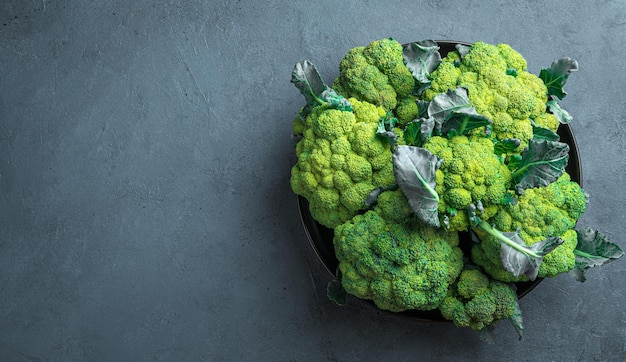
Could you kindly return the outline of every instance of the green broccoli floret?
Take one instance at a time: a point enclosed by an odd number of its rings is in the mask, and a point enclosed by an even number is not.
[[[498,211],[489,221],[498,231],[509,232],[519,230],[521,238],[528,245],[532,245],[551,236],[559,236],[564,242],[544,257],[538,272],[538,277],[552,277],[570,270],[574,267],[575,259],[574,251],[577,244],[577,235],[574,229],[576,222],[585,210],[587,202],[587,195],[579,185],[571,180],[568,174],[564,173],[558,180],[545,187],[526,189],[515,204],[500,207]],[[524,281],[529,280],[524,275],[516,277],[504,269],[500,260],[500,242],[479,229],[475,229],[481,239],[481,243],[472,245],[472,261],[482,267],[494,278],[505,282]]]
[[[376,205],[374,209],[381,217],[389,222],[401,224],[410,222],[414,214],[406,197],[400,189],[383,191],[378,197]]]
[[[475,330],[480,330],[501,320],[511,317],[516,310],[517,298],[515,291],[506,284],[495,280],[491,280],[479,270],[464,270],[460,275],[457,283],[451,287],[439,307],[440,312],[445,319],[450,320],[458,327],[469,327]]]
[[[365,200],[370,192],[377,187],[395,185],[395,179],[389,142],[376,134],[379,119],[386,114],[382,108],[350,98],[353,112],[332,109],[323,105],[315,107],[306,118],[302,127],[303,136],[296,146],[297,163],[293,166],[290,180],[292,189],[296,194],[304,196],[308,200],[311,214],[315,220],[328,227],[333,228],[351,218],[358,212],[366,208]]]
[[[334,244],[336,255],[339,261],[339,268],[342,274],[342,285],[347,292],[362,299],[372,300],[380,309],[396,312],[413,309],[420,310],[434,310],[446,295],[449,286],[457,278],[463,266],[463,254],[458,245],[458,233],[451,233],[415,224],[397,224],[383,219],[377,212],[370,210],[364,214],[360,214],[335,229]]]
[[[480,136],[456,136],[449,139],[438,136],[433,136],[422,146],[444,161],[436,173],[436,192],[443,197],[439,200],[439,215],[442,223],[446,217],[448,221],[448,228],[453,231],[460,231],[469,229],[469,220],[467,216],[467,211],[472,204],[476,205],[480,202],[488,212],[492,210],[491,205],[498,205],[503,202],[510,180],[510,171],[494,153],[494,144],[490,139]]]
[[[492,120],[493,133],[497,139],[516,138],[520,140],[518,151],[523,150],[533,136],[532,122],[539,124],[548,123],[551,129],[555,130],[553,120],[546,120],[547,87],[540,78],[526,70],[526,62],[523,56],[506,44],[492,45],[482,42],[477,42],[472,45],[466,55],[460,60],[457,52],[451,52],[431,75],[431,87],[421,95],[424,100],[430,101],[438,94],[458,86],[467,88],[470,102],[477,112]],[[451,56],[458,61],[450,62],[447,58]]]
[[[395,114],[398,121],[397,126],[403,128],[408,123],[412,121],[417,118],[419,110],[416,102],[416,98],[412,96],[409,96],[404,98],[399,101],[397,106],[394,111],[394,115]]]
[[[394,110],[398,104],[402,104],[404,98],[410,97],[415,85],[415,81],[409,69],[405,66],[402,54],[403,50],[401,43],[389,38],[374,41],[366,46],[356,47],[349,50],[341,61],[339,66],[340,76],[333,82],[332,87],[336,92],[346,97],[351,97],[383,107],[387,111]],[[401,110],[402,115],[397,115],[402,122],[407,122],[411,120],[405,114],[407,110]]]

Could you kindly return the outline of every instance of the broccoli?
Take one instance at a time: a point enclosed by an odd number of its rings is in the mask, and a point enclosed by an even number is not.
[[[290,182],[294,192],[305,197],[309,203],[311,213],[315,220],[328,227],[333,228],[352,218],[357,212],[366,208],[366,198],[373,189],[380,186],[389,186],[395,184],[395,180],[389,142],[376,135],[379,119],[386,114],[382,108],[354,99],[349,99],[353,109],[352,112],[329,108],[325,105],[320,105],[314,108],[304,121],[302,138],[296,146],[297,163],[292,167]]]
[[[440,198],[438,208],[440,219],[448,218],[448,229],[452,231],[460,231],[469,229],[469,220],[467,216],[467,211],[472,204],[476,205],[480,202],[487,211],[495,210],[490,206],[502,204],[507,192],[508,185],[510,181],[510,171],[494,153],[494,144],[489,138],[478,136],[462,136],[451,137],[450,139],[439,136],[432,137],[422,146],[444,161],[436,173],[436,192],[443,197]]]
[[[574,253],[577,243],[577,235],[574,229],[576,222],[585,210],[587,202],[587,195],[579,185],[571,180],[569,174],[564,173],[558,180],[545,187],[526,189],[518,199],[516,203],[500,207],[498,211],[489,221],[496,229],[506,232],[518,230],[523,241],[530,246],[552,236],[559,236],[564,242],[544,257],[538,271],[538,277],[553,277],[561,273],[571,270],[575,265],[575,257]],[[505,270],[500,261],[500,242],[477,227],[475,231],[481,239],[481,243],[473,245],[471,254],[473,262],[484,268],[486,272],[496,279],[508,282],[529,280],[525,275],[517,277]]]
[[[389,222],[396,223],[407,223],[411,221],[413,216],[412,210],[406,197],[400,189],[383,191],[377,198],[377,203],[374,209],[381,217]]]
[[[492,121],[492,128],[496,139],[515,138],[521,140],[517,150],[523,150],[533,136],[533,122],[555,131],[558,126],[547,114],[548,90],[540,78],[526,70],[526,61],[519,53],[506,44],[492,45],[482,42],[472,44],[467,53],[462,57],[456,52],[451,52],[431,75],[431,87],[421,95],[424,100],[430,101],[438,94],[457,87],[467,88],[470,101],[475,110]]]
[[[381,309],[396,312],[413,309],[420,310],[434,310],[446,295],[449,286],[457,278],[463,266],[463,254],[458,245],[458,234],[426,227],[420,224],[397,224],[383,219],[377,212],[370,210],[335,228],[334,245],[342,277],[342,285],[348,293],[363,299],[371,300]]]
[[[393,111],[398,107],[396,115],[401,124],[405,124],[417,117],[417,107],[410,103],[416,103],[411,94],[416,84],[413,76],[404,63],[402,45],[393,39],[389,38],[374,41],[366,46],[361,46],[350,49],[339,64],[340,76],[332,83],[332,88],[338,93],[348,98],[354,98],[380,106],[387,111]]]
[[[480,330],[500,320],[509,318],[515,313],[517,305],[517,297],[515,292],[508,284],[491,279],[479,270],[474,269],[462,271],[456,284],[452,285],[438,308],[445,319],[450,320],[458,327],[469,327],[475,330]]]

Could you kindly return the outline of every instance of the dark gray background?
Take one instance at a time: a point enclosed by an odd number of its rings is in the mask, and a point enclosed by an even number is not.
[[[519,342],[509,322],[499,323],[497,345],[484,345],[471,330],[394,318],[357,303],[342,309],[326,300],[325,287],[329,277],[307,242],[288,181],[290,168],[294,161],[291,121],[304,100],[289,80],[293,65],[299,60],[312,59],[329,82],[338,74],[337,64],[349,48],[388,36],[403,42],[437,39],[509,43],[524,55],[533,74],[563,55],[578,59],[581,69],[570,78],[562,104],[575,118],[572,124],[580,146],[585,187],[592,197],[580,224],[600,228],[624,248],[625,219],[625,69],[626,1],[466,1],[462,6],[452,1],[318,1],[114,0],[88,1],[3,0],[0,4],[0,361],[30,361],[339,360],[500,360],[505,361],[622,360],[626,359],[625,262],[621,260],[590,273],[584,285],[565,275],[544,282],[521,301],[526,323],[526,338]]]

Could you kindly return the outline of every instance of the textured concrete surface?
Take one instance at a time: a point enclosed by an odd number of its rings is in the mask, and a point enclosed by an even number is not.
[[[32,0],[0,1],[0,361],[20,361],[379,360],[617,361],[626,359],[625,261],[590,272],[587,283],[578,283],[567,275],[545,281],[521,302],[526,322],[526,338],[520,342],[507,321],[497,326],[497,344],[483,345],[472,331],[391,317],[358,303],[340,309],[325,298],[325,287],[329,277],[308,245],[288,183],[289,169],[294,161],[291,121],[304,100],[289,81],[294,62],[311,58],[328,81],[338,75],[337,64],[348,49],[385,36],[404,42],[431,38],[509,43],[527,57],[532,73],[563,55],[578,59],[581,68],[567,83],[568,97],[560,104],[571,113],[582,156],[585,187],[592,197],[581,224],[597,227],[625,248],[626,162],[625,158],[624,39],[626,32],[626,3],[622,1],[465,1],[328,1],[104,0],[96,2]]]

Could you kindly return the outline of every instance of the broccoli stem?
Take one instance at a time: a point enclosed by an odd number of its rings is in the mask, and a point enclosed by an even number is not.
[[[497,230],[492,227],[486,221],[482,220],[477,225],[482,229],[491,235],[514,249],[534,258],[541,258],[541,255],[536,254],[534,251],[530,250],[519,244],[514,242]]]

